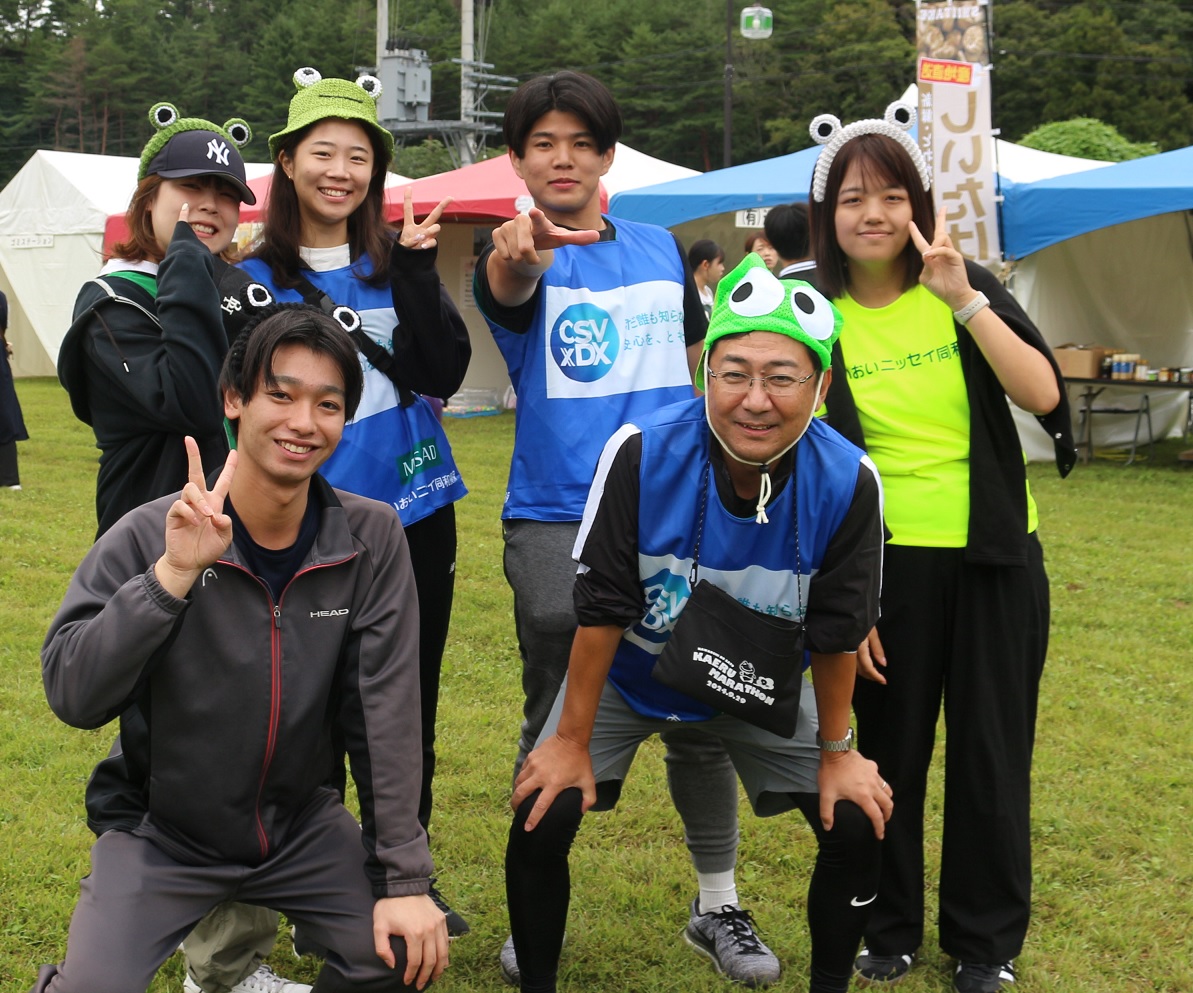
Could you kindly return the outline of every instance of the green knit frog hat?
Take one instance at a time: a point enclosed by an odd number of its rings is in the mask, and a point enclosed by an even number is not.
[[[244,162],[238,149],[251,141],[252,133],[248,124],[240,118],[229,119],[222,127],[204,119],[182,117],[173,103],[156,103],[150,110],[149,117],[157,131],[144,148],[139,163],[138,182],[150,175],[158,175],[167,179],[177,179],[190,176],[213,175],[221,177],[236,187],[243,202],[255,205],[256,197],[247,185]]]
[[[374,75],[362,74],[355,82],[337,78],[323,79],[318,71],[310,67],[303,67],[296,71],[293,78],[298,91],[290,102],[286,127],[269,138],[270,156],[276,162],[284,139],[288,136],[322,120],[336,118],[359,122],[380,139],[386,156],[383,164],[387,167],[394,154],[394,136],[378,123],[377,103],[382,91],[382,84]]]
[[[822,370],[830,367],[832,348],[840,333],[843,321],[841,314],[830,301],[808,283],[801,280],[781,279],[774,276],[757,253],[749,253],[733,270],[722,277],[718,283],[709,325],[704,341],[705,358],[717,340],[731,334],[765,331],[783,334],[807,346],[819,358]],[[703,357],[696,371],[696,386],[703,391],[705,361]]]

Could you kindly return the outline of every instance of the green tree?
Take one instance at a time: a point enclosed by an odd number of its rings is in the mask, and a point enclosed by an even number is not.
[[[453,166],[451,154],[441,141],[434,138],[427,138],[415,144],[408,144],[397,149],[392,171],[400,175],[415,179],[451,170]]]
[[[1157,153],[1159,149],[1155,142],[1135,143],[1127,141],[1114,127],[1092,118],[1077,118],[1068,121],[1054,122],[1040,126],[1021,138],[1019,143],[1028,147],[1053,153],[1099,160],[1117,162],[1149,156]]]
[[[1004,136],[1014,140],[1042,122],[1092,116],[1114,126],[1130,141],[1156,141],[1164,149],[1193,144],[1193,109],[1188,90],[1193,71],[1193,13],[1167,0],[1122,4],[1093,0],[1079,4],[1009,0],[994,9],[995,46],[994,117]]]
[[[824,0],[804,1],[791,9],[789,27],[777,33],[781,46],[776,77],[763,78],[753,96],[765,125],[766,141],[758,153],[777,154],[799,150],[812,144],[807,128],[812,118],[822,113],[832,113],[843,121],[881,115],[887,105],[901,95],[914,78],[915,46],[905,37],[897,16],[899,7],[884,0],[844,0],[835,3]]]

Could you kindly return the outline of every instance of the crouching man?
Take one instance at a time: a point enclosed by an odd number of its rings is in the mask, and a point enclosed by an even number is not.
[[[148,811],[135,830],[109,830],[97,839],[71,924],[65,962],[41,969],[35,991],[121,993],[142,990],[199,919],[222,901],[233,900],[280,909],[328,952],[316,991],[421,989],[448,965],[445,918],[427,894],[433,864],[417,814],[420,774],[417,604],[405,536],[392,507],[333,489],[318,474],[360,401],[363,374],[350,335],[335,319],[305,305],[283,305],[260,319],[234,342],[220,376],[224,411],[238,442],[223,469],[209,484],[193,439],[186,438],[190,480],[179,494],[134,509],[99,539],[74,575],[42,650],[43,676],[50,707],[66,724],[97,729],[132,707],[149,732],[124,739],[126,757],[146,773]],[[360,824],[327,783],[337,754],[332,737],[345,741],[360,802]]]
[[[779,280],[752,254],[719,283],[696,383],[708,393],[640,417],[610,438],[601,457],[574,550],[581,567],[573,590],[579,624],[563,689],[516,782],[506,862],[507,895],[523,993],[553,993],[570,896],[568,854],[585,810],[612,808],[639,743],[681,722],[723,744],[759,816],[799,809],[817,836],[819,851],[806,902],[812,945],[811,993],[844,993],[877,884],[880,840],[894,804],[876,765],[851,749],[850,708],[857,648],[877,614],[883,537],[880,480],[866,455],[813,417],[830,383],[830,350],[840,331],[840,318],[829,302],[806,283]],[[729,904],[713,915],[693,916],[684,936],[716,963],[721,935],[753,934],[748,913]],[[800,625],[811,657],[812,686],[802,693]],[[775,977],[759,975],[746,985],[765,985]]]

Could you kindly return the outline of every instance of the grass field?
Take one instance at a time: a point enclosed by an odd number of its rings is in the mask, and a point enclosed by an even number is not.
[[[1175,464],[1179,442],[1166,442],[1151,462],[1129,466],[1097,460],[1061,482],[1050,465],[1031,466],[1053,594],[1052,645],[1041,698],[1034,793],[1035,915],[1019,968],[1022,993],[1188,993],[1193,987],[1193,470]],[[113,729],[82,733],[57,722],[43,700],[38,655],[42,638],[74,568],[93,538],[95,453],[89,429],[73,420],[64,392],[51,380],[23,380],[17,385],[33,439],[20,445],[23,492],[0,491],[0,993],[28,990],[40,964],[59,959],[91,838],[83,819],[82,794],[86,776],[113,738]],[[442,889],[474,929],[453,945],[452,966],[439,986],[460,993],[502,989],[496,954],[507,931],[502,863],[508,820],[509,777],[519,715],[519,666],[507,587],[502,576],[499,513],[512,438],[512,416],[449,421],[448,431],[471,494],[459,504],[460,549],[455,610],[442,687],[433,843]],[[574,895],[562,975],[562,988],[581,993],[727,990],[727,984],[678,939],[695,889],[677,818],[666,797],[660,750],[649,744],[640,755],[617,811],[587,818],[572,859]],[[786,970],[777,991],[806,991],[808,945],[802,902],[814,852],[811,833],[796,815],[759,821],[743,805],[738,887]],[[943,993],[951,988],[948,963],[930,939],[901,993]],[[283,974],[313,982],[315,961],[296,962],[284,937],[270,961]],[[183,968],[177,955],[159,973],[153,992],[181,990]],[[939,779],[934,781],[929,818],[939,833]]]

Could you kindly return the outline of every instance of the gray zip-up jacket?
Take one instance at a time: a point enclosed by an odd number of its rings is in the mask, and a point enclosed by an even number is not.
[[[149,733],[125,744],[128,761],[146,772],[148,810],[134,833],[151,839],[172,857],[189,864],[259,864],[284,843],[310,803],[323,802],[337,752],[332,735],[342,737],[357,787],[368,876],[377,897],[425,893],[433,870],[426,836],[416,817],[421,774],[417,601],[405,535],[391,507],[331,488],[316,475],[310,496],[322,506],[318,534],[302,566],[275,603],[267,586],[245,568],[235,543],[201,576],[185,599],[176,599],[157,582],[152,568],[164,549],[164,520],[174,497],[164,497],[131,512],[96,542],[73,577],[42,649],[44,685],[51,708],[62,721],[80,728],[99,728],[133,707]]]

